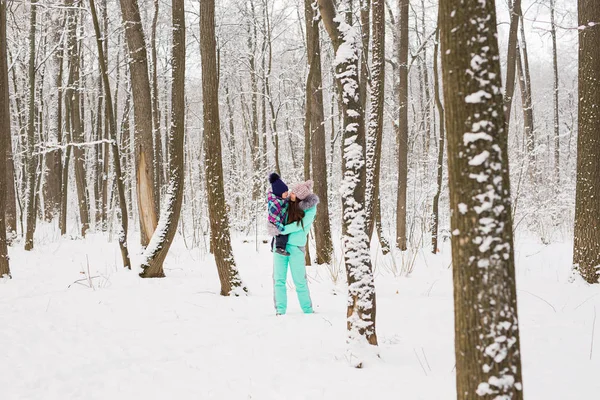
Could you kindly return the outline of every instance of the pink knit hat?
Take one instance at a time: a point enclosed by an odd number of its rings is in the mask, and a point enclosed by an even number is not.
[[[291,192],[292,192],[296,195],[298,199],[303,200],[307,198],[311,193],[312,195],[313,181],[311,180],[307,180],[307,181],[296,184],[291,187]]]

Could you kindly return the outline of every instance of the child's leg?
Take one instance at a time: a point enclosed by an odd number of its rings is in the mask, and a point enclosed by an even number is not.
[[[286,249],[287,244],[288,240],[288,235],[278,235],[276,236],[275,237],[275,242],[276,252],[283,255],[289,256],[289,254]]]
[[[288,239],[288,235],[277,235],[276,237],[275,235],[276,248],[283,249],[285,249],[287,245]]]

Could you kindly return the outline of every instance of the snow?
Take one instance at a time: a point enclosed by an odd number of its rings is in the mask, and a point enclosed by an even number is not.
[[[165,279],[140,279],[135,271],[122,270],[118,245],[99,234],[91,234],[84,240],[59,239],[55,231],[42,224],[36,233],[36,248],[27,254],[19,246],[11,248],[12,280],[0,280],[0,313],[4,322],[0,334],[0,384],[3,400],[28,399],[124,399],[128,398],[223,399],[421,399],[442,400],[455,398],[452,275],[449,243],[440,243],[441,252],[436,256],[419,250],[414,271],[409,277],[398,277],[393,256],[374,256],[377,296],[378,357],[367,358],[363,369],[350,368],[346,353],[346,291],[341,270],[338,284],[333,284],[328,267],[309,267],[307,275],[317,314],[303,315],[291,290],[287,316],[275,317],[272,302],[271,254],[261,241],[258,254],[253,242],[237,236],[234,240],[234,252],[241,276],[251,292],[245,297],[219,297],[220,284],[213,260],[198,249],[187,250],[178,235],[165,262]],[[571,241],[544,246],[526,236],[517,235],[515,254],[524,387],[528,399],[594,399],[599,390],[600,351],[595,350],[590,357],[594,311],[600,306],[600,285],[590,286],[578,278],[570,284]],[[129,236],[133,265],[138,265],[141,257],[137,238]],[[600,329],[595,328],[595,348],[600,338]],[[504,383],[495,380],[489,384],[496,387]],[[396,264],[403,257],[395,252]]]
[[[491,99],[492,95],[483,90],[480,90],[476,92],[466,96],[465,98],[465,102],[468,103],[474,103],[474,104],[478,103],[482,103],[484,99]]]

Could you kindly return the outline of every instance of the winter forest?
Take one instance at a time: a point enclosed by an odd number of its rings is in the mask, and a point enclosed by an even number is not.
[[[600,0],[0,0],[0,148],[6,161],[0,163],[0,395],[2,399],[96,399],[115,398],[236,399],[594,399],[600,392],[600,320],[600,179]]]

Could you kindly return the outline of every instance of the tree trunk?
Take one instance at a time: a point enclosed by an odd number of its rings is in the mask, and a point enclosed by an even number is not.
[[[29,113],[27,135],[27,175],[26,222],[27,226],[24,249],[27,251],[32,250],[34,245],[33,238],[35,230],[37,217],[36,200],[36,182],[38,163],[38,157],[35,153],[36,132],[35,125],[36,103],[36,89],[35,85],[36,81],[36,49],[37,7],[37,0],[31,0],[29,40],[30,49],[29,58]]]
[[[536,175],[535,171],[536,165],[534,152],[535,148],[534,123],[533,116],[533,109],[531,95],[531,86],[529,80],[528,62],[526,62],[526,48],[523,48],[523,56],[521,56],[521,46],[517,45],[517,57],[516,61],[517,67],[517,73],[521,95],[521,100],[523,112],[524,130],[527,157],[528,161],[528,171],[533,183]]]
[[[164,277],[163,264],[176,233],[182,206],[184,178],[184,147],[185,125],[185,62],[186,58],[185,35],[185,21],[184,0],[172,0],[172,20],[173,42],[172,52],[171,129],[168,149],[170,153],[170,179],[159,223],[146,249],[140,275],[145,278]]]
[[[95,152],[92,177],[94,181],[93,184],[95,198],[96,212],[95,216],[97,229],[101,230],[105,228],[102,225],[102,196],[101,191],[103,184],[103,178],[102,173],[103,169],[102,164],[103,159],[102,154],[103,145],[102,145],[101,141],[103,137],[103,126],[104,118],[102,117],[103,111],[102,106],[104,102],[102,78],[100,71],[100,76],[98,78],[98,89],[96,114],[97,116],[95,123],[96,126],[95,133],[93,140],[99,142],[94,147]]]
[[[0,149],[3,149],[6,155],[9,156],[9,144],[11,140],[10,104],[8,70],[7,47],[7,35],[6,0],[0,0]],[[7,181],[10,182],[7,178],[6,167],[6,163],[0,162],[0,278],[11,276],[10,270],[6,237],[5,208],[6,200],[8,196],[6,192]]]
[[[342,164],[343,181],[342,185],[343,223],[342,228],[344,255],[348,282],[348,296],[347,323],[350,361],[356,367],[361,367],[364,361],[365,354],[361,354],[361,350],[368,350],[373,345],[378,345],[375,325],[376,317],[376,299],[368,236],[366,235],[365,192],[366,177],[363,153],[365,142],[364,118],[359,90],[360,36],[356,29],[346,23],[338,12],[343,15],[345,2],[339,5],[337,11],[333,0],[318,0],[325,27],[332,41],[336,56],[335,60],[336,79],[341,99],[344,124]]]
[[[140,218],[141,238],[141,246],[147,246],[157,226],[157,210],[156,206],[154,174],[154,160],[152,100],[148,72],[148,66],[146,44],[137,0],[120,0],[123,19],[126,28],[125,33],[129,51],[130,60],[129,64],[134,108],[135,134],[136,182],[136,190],[138,202],[138,210]]]
[[[517,56],[518,36],[518,29],[521,12],[521,0],[515,0],[511,7],[510,3],[513,1],[509,0],[511,19],[509,33],[507,55],[507,67],[504,100],[504,110],[506,127],[506,131],[508,135],[511,115],[512,100],[514,95]]]
[[[367,86],[369,79],[369,68],[368,61],[370,38],[370,22],[371,0],[359,0],[360,4],[360,18],[361,28],[362,50],[361,56],[359,86],[360,95],[362,103],[362,108],[366,114],[367,106],[367,96],[368,98]]]
[[[383,135],[383,128],[384,122],[383,117],[385,94],[385,7],[384,0],[372,0],[372,31],[373,36],[371,76],[371,109],[368,130],[368,135],[366,157],[367,191],[366,199],[367,225],[367,237],[372,238],[378,209],[380,204],[379,197],[381,158]],[[384,238],[380,237],[383,253],[388,251],[388,245]],[[383,230],[378,230],[379,235]],[[382,221],[378,221],[379,226]]]
[[[154,13],[152,23],[151,55],[152,65],[152,96],[154,140],[154,183],[155,189],[154,191],[157,216],[160,211],[160,199],[164,166],[163,164],[162,137],[162,133],[160,121],[160,113],[158,84],[157,63],[156,36],[159,8],[159,0],[154,0]]]
[[[250,147],[254,170],[252,176],[253,186],[252,199],[255,203],[260,196],[261,181],[260,183],[261,171],[260,144],[258,130],[258,110],[257,101],[258,85],[257,81],[256,60],[255,60],[257,36],[255,23],[252,29],[250,20],[248,22],[247,30],[248,36],[248,60],[250,68],[250,77],[252,94],[251,99],[252,113],[251,118],[252,142]],[[250,2],[253,20],[251,21],[255,22],[254,3]]]
[[[81,45],[77,43],[77,16],[78,10],[72,10],[73,15],[69,41],[69,46],[71,65],[72,83],[70,87],[70,94],[66,96],[71,102],[71,140],[73,144],[72,148],[78,203],[81,225],[81,235],[85,236],[89,228],[89,202],[87,190],[87,182],[85,168],[85,163],[86,157],[83,145],[84,141],[84,129],[82,115],[85,115],[82,105],[82,100],[79,89],[82,85],[82,81],[80,75],[80,64],[83,61],[80,56],[81,49]]]
[[[425,178],[427,183],[429,180],[429,156],[431,144],[431,122],[432,118],[430,109],[431,105],[431,95],[429,83],[429,75],[427,61],[427,44],[428,38],[426,34],[425,12],[426,8],[425,1],[421,0],[422,9],[421,20],[421,26],[422,30],[421,34],[422,40],[422,81],[424,106],[422,112],[423,113],[424,129],[425,152],[424,162]]]
[[[407,233],[406,229],[407,211],[407,191],[408,169],[408,73],[409,29],[409,0],[398,0],[399,16],[399,24],[398,28],[399,34],[398,60],[399,76],[398,90],[399,102],[399,123],[396,130],[398,149],[398,182],[397,205],[396,236],[396,247],[403,251],[407,249]]]
[[[600,8],[595,0],[578,0],[578,26],[583,28],[579,30],[579,49],[578,88],[579,92],[577,162],[577,176],[575,210],[574,247],[574,256],[573,263],[587,283],[598,283],[600,271],[600,137],[598,133],[598,122],[600,120],[600,30],[598,24],[600,20]]]
[[[279,145],[279,134],[277,126],[277,118],[279,111],[275,112],[274,100],[272,94],[270,86],[270,78],[272,71],[272,58],[273,54],[272,49],[272,30],[266,5],[265,6],[266,34],[267,38],[268,64],[265,78],[266,98],[268,99],[271,115],[271,134],[273,135],[274,147],[275,171],[281,175]]]
[[[559,106],[559,76],[558,72],[557,49],[555,13],[555,0],[550,0],[551,37],[552,39],[553,71],[553,83],[554,81],[553,94],[554,120],[554,177],[557,190],[560,185],[560,129]]]
[[[440,87],[438,66],[439,32],[439,15],[438,18],[438,27],[436,30],[436,40],[434,50],[433,72],[434,76],[434,90],[435,100],[438,111],[440,126],[437,163],[436,167],[437,173],[437,185],[435,195],[433,199],[432,236],[432,253],[435,254],[439,251],[438,237],[439,233],[439,201],[442,189],[443,171],[443,160],[445,140],[445,115],[443,105],[440,96]]]
[[[307,50],[309,65],[309,79],[307,79],[307,98],[310,97],[310,109],[308,122],[310,127],[310,146],[312,162],[312,178],[314,182],[314,191],[320,199],[319,208],[314,224],[316,248],[316,261],[318,265],[330,263],[333,251],[330,222],[329,217],[327,171],[326,140],[323,100],[320,41],[318,13],[313,7],[314,1],[310,0],[305,0],[305,15],[307,38]]]
[[[56,69],[55,82],[55,91],[51,99],[56,106],[50,114],[51,121],[48,121],[51,125],[49,137],[50,143],[57,145],[56,149],[46,154],[45,161],[45,169],[46,171],[43,190],[44,194],[45,212],[45,220],[50,221],[60,213],[61,195],[62,163],[62,151],[60,147],[62,143],[63,103],[63,73],[64,69],[63,65],[64,49],[62,37],[62,31],[64,31],[64,19],[63,22],[54,27],[53,39],[58,45],[52,61]]]
[[[203,0],[200,5],[200,50],[202,70],[202,83],[204,122],[203,137],[210,226],[214,256],[221,284],[221,295],[226,296],[233,294],[239,294],[240,288],[245,292],[234,258],[231,243],[229,221],[226,209],[226,202],[224,193],[219,108],[219,98],[218,94],[219,84],[216,57],[215,15],[215,5],[214,0]]]
[[[464,0],[440,0],[441,49],[443,68],[444,98],[448,139],[448,150],[454,293],[456,374],[458,399],[523,399],[512,229],[507,133],[504,119],[498,44],[494,1]]]
[[[312,82],[315,69],[310,67],[307,75],[306,82],[305,116],[304,123],[304,141],[303,178],[305,182],[310,179],[311,165],[311,151],[312,125],[311,116],[313,107]],[[308,236],[305,248],[305,265],[311,265],[312,262],[310,252],[310,236]],[[307,37],[312,34],[312,27],[309,32],[307,24]],[[309,54],[309,42],[307,39],[307,54]],[[312,62],[309,56],[309,61],[312,65]],[[307,11],[305,8],[305,18]]]
[[[110,137],[112,143],[113,157],[113,162],[115,171],[116,185],[118,190],[119,202],[121,217],[121,228],[118,235],[119,245],[121,252],[124,267],[131,269],[127,245],[128,221],[128,216],[123,178],[120,164],[121,162],[117,142],[116,121],[113,113],[111,92],[107,65],[102,44],[103,40],[101,36],[94,0],[90,0],[90,7],[96,38],[100,68],[104,84],[104,90],[107,107]]]
[[[68,194],[69,163],[71,156],[71,150],[72,146],[68,143],[71,143],[71,105],[72,103],[69,97],[72,91],[71,87],[72,85],[72,75],[70,72],[69,74],[67,90],[65,92],[66,97],[65,106],[65,142],[67,143],[65,151],[64,162],[62,166],[61,189],[61,204],[59,222],[59,228],[62,236],[66,235],[67,227],[67,216]]]

